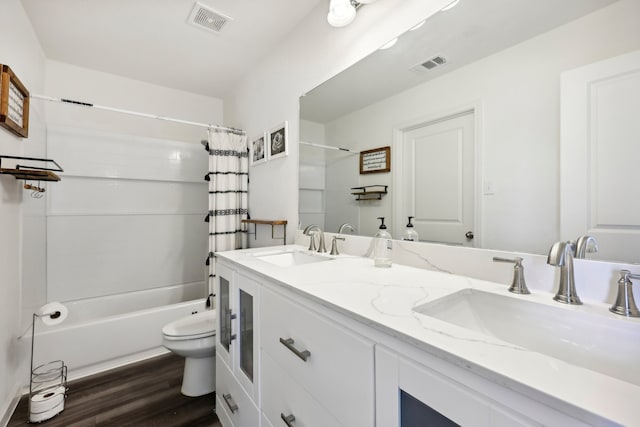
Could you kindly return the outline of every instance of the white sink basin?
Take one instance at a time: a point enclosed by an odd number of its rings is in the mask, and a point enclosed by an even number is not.
[[[333,259],[333,258],[315,254],[315,253],[296,250],[288,251],[280,251],[264,252],[253,254],[256,258],[277,266],[286,267],[301,265],[320,262],[329,261]]]
[[[432,317],[529,350],[559,359],[571,364],[604,374],[640,386],[640,322],[624,318],[613,318],[609,316],[568,309],[568,307],[548,305],[528,300],[526,296],[518,297],[505,296],[472,289],[465,289],[434,301],[414,308],[415,312]]]

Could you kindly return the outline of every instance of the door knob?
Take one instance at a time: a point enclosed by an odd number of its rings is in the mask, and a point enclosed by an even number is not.
[[[471,231],[469,231],[465,233],[465,237],[470,240],[474,238],[474,233]]]

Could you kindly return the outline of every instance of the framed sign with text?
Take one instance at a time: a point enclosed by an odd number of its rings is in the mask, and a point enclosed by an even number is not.
[[[360,174],[379,173],[390,172],[390,146],[378,148],[360,152]]]
[[[21,137],[28,138],[29,112],[29,92],[18,78],[13,72],[9,66],[0,64],[0,125]]]

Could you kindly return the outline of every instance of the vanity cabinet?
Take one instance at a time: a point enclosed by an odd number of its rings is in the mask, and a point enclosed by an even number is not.
[[[406,357],[384,346],[377,345],[375,354],[376,362],[376,425],[388,427],[421,427],[425,425],[435,425],[443,427],[463,426],[486,427],[528,427],[539,426],[586,427],[588,425],[494,384],[484,384],[477,376],[463,372],[449,365],[445,371],[456,370],[457,378],[452,378],[439,370],[440,366],[426,366],[421,363],[430,360],[423,358],[418,361]]]
[[[300,299],[291,299],[284,293],[274,291],[264,287],[261,291],[261,336],[263,384],[263,410],[273,425],[286,425],[281,419],[293,415],[296,427],[309,426],[330,426],[369,427],[374,425],[374,346],[372,342],[354,333],[313,310]]]
[[[393,335],[393,331],[378,329],[375,324],[365,324],[296,290],[247,268],[222,261],[217,264],[216,292],[219,316],[218,323],[216,369],[216,411],[224,427],[421,427],[425,425],[491,427],[555,426],[570,427],[586,427],[584,412],[568,407],[551,395],[505,385],[500,376],[490,379],[473,371],[483,367],[463,366],[464,361],[445,354],[437,356]]]
[[[259,363],[257,350],[259,346],[259,329],[257,320],[259,319],[259,284],[252,279],[219,263],[216,270],[217,319],[216,350],[216,408],[224,425],[243,426],[259,426]]]

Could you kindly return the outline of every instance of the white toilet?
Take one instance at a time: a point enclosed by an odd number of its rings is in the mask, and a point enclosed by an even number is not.
[[[215,390],[215,344],[216,322],[216,309],[203,311],[169,323],[162,328],[163,338],[163,346],[178,355],[185,357],[185,366],[181,391],[184,395],[194,397],[210,393]]]

